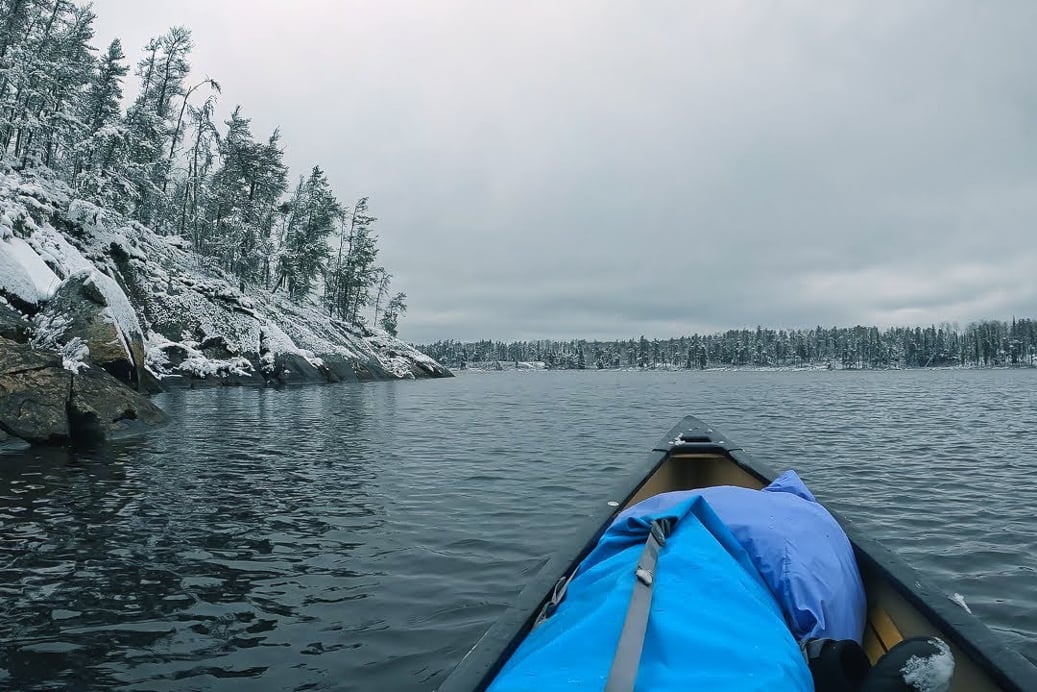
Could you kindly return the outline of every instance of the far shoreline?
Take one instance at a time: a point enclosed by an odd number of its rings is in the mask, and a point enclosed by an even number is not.
[[[664,364],[640,367],[636,366],[610,367],[600,368],[594,367],[576,368],[547,367],[542,363],[519,363],[528,367],[517,367],[512,363],[501,363],[499,368],[492,362],[480,362],[463,366],[446,366],[457,376],[465,373],[506,372],[699,372],[712,373],[735,372],[825,372],[831,371],[852,372],[927,371],[991,371],[995,370],[1014,371],[1018,370],[1027,371],[1037,370],[1037,365],[1024,364],[1006,365],[974,365],[906,366],[872,367],[848,367],[841,365],[814,364],[804,365],[774,366],[732,365],[701,368],[689,368]]]

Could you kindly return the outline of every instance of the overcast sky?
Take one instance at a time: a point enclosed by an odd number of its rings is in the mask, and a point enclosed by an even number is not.
[[[147,39],[181,23],[195,34],[194,75],[221,81],[223,114],[241,103],[257,138],[280,126],[293,175],[321,164],[344,202],[368,194],[381,239],[381,258],[410,302],[400,335],[410,340],[665,337],[744,326],[891,325],[1037,315],[1037,2],[913,2],[617,1],[601,0],[378,2],[238,0],[96,0],[98,46],[118,35],[134,63]]]

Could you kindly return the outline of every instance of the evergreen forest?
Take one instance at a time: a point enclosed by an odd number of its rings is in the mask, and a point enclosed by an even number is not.
[[[661,340],[641,338],[611,341],[569,340],[438,342],[418,346],[420,350],[449,367],[463,368],[471,364],[543,362],[546,367],[563,369],[610,368],[669,368],[692,369],[743,367],[772,367],[787,368],[816,366],[849,369],[1036,366],[1037,362],[1037,320],[1014,318],[1011,322],[983,321],[962,328],[952,324],[924,327],[898,327],[883,329],[865,326],[778,330],[762,328],[734,330],[708,335],[694,335]]]
[[[324,170],[318,165],[293,179],[285,163],[280,131],[256,134],[246,113],[239,105],[220,123],[216,113],[222,85],[215,79],[192,74],[190,62],[194,43],[189,29],[176,26],[146,42],[131,61],[118,38],[100,50],[91,45],[95,15],[90,6],[65,0],[0,0],[0,164],[30,179],[58,180],[68,185],[75,196],[148,227],[188,247],[214,270],[227,274],[243,288],[253,286],[286,294],[296,301],[318,300],[327,313],[359,326],[373,310],[374,320],[393,335],[406,308],[406,294],[391,291],[392,276],[380,265],[373,217],[366,196],[347,204],[337,196]],[[125,94],[130,74],[137,92]]]

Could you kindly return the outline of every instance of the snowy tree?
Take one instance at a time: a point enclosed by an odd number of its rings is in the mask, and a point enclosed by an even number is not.
[[[213,176],[209,189],[209,223],[199,248],[202,252],[216,257],[221,264],[248,282],[260,282],[269,273],[268,262],[273,251],[272,234],[276,221],[280,199],[287,188],[287,170],[282,161],[282,154],[279,144],[279,132],[275,131],[266,143],[254,142],[250,129],[250,121],[242,116],[240,108],[236,108],[227,122],[227,132],[219,144],[220,166]]]
[[[89,82],[95,62],[88,43],[93,36],[93,23],[95,16],[89,7],[79,7],[66,2],[67,10],[62,23],[54,35],[53,52],[42,68],[46,70],[44,98],[36,105],[34,116],[39,124],[38,137],[27,139],[23,152],[23,164],[29,156],[34,156],[44,165],[66,173],[73,168],[76,144],[84,135],[85,128],[79,117],[78,109],[82,88]]]
[[[173,196],[179,207],[178,219],[176,223],[177,230],[180,235],[189,237],[195,250],[200,250],[206,237],[205,232],[208,228],[203,218],[204,208],[204,201],[207,196],[211,177],[210,172],[216,159],[216,147],[220,137],[212,118],[215,106],[215,97],[211,96],[199,107],[187,106],[188,129],[190,144],[185,156],[186,173],[179,182]]]
[[[126,131],[120,124],[121,115],[122,81],[128,72],[120,40],[114,39],[98,65],[80,105],[80,118],[86,129],[86,134],[76,147],[76,156],[71,178],[75,188],[96,203],[118,207],[117,198],[124,198],[127,192],[127,181],[119,179],[123,157],[119,155],[125,151]]]
[[[208,87],[213,92],[217,94],[221,92],[221,87],[217,81],[207,78],[187,89],[182,98],[181,103],[170,140],[170,144],[168,156],[168,164],[171,169],[174,162],[174,158],[178,150],[184,130],[185,119],[185,115],[189,114],[190,100],[194,92],[204,87]]]
[[[396,321],[405,308],[402,294],[389,300],[389,274],[376,264],[378,249],[365,197],[345,214],[320,167],[301,179],[295,194],[286,199],[287,175],[279,130],[264,141],[253,139],[250,121],[235,108],[222,136],[214,121],[220,85],[210,78],[191,78],[189,60],[193,47],[191,32],[178,26],[147,42],[133,67],[140,87],[128,109],[122,112],[124,82],[131,69],[118,38],[96,56],[92,46],[94,15],[90,5],[72,0],[0,0],[0,158],[17,169],[33,169],[67,180],[75,195],[165,233],[176,233],[190,240],[195,251],[244,283],[285,291],[296,301],[309,300],[315,288],[323,288],[322,299],[330,313],[359,324],[361,311],[374,303],[376,320]]]
[[[145,48],[145,57],[138,62],[136,73],[140,80],[140,92],[124,119],[128,130],[129,154],[125,177],[133,182],[136,189],[134,216],[141,222],[162,227],[167,205],[166,191],[172,164],[165,153],[173,136],[175,119],[174,100],[185,95],[184,82],[189,72],[188,57],[193,47],[190,31],[183,27],[173,27],[164,35],[148,42]]]
[[[382,316],[380,326],[392,336],[397,336],[399,318],[406,312],[407,307],[405,302],[406,298],[406,294],[402,292],[395,294],[388,303]]]
[[[371,303],[371,290],[377,286],[382,269],[375,264],[378,252],[376,236],[371,232],[371,226],[377,219],[369,214],[367,203],[369,198],[363,197],[356,202],[349,217],[348,227],[341,228],[336,260],[328,272],[325,298],[329,311],[353,323],[358,323],[361,309]]]
[[[278,260],[278,280],[275,285],[275,290],[283,286],[291,297],[298,300],[304,299],[313,289],[316,280],[324,270],[331,251],[326,239],[333,233],[342,215],[342,207],[332,193],[325,173],[316,165],[308,178],[301,182],[290,204],[283,242]]]
[[[0,149],[20,167],[43,165],[60,172],[69,170],[62,157],[70,158],[76,142],[83,130],[77,111],[80,91],[89,80],[95,62],[87,42],[93,37],[94,13],[87,7],[80,7],[66,0],[28,1],[8,0],[0,9],[3,25],[13,27],[0,43]]]
[[[393,276],[383,269],[380,269],[377,279],[377,288],[375,301],[374,318],[376,324],[379,323],[381,308],[385,303],[389,296],[389,290]]]
[[[100,61],[82,102],[82,121],[91,133],[117,121],[121,113],[122,81],[128,72],[128,66],[124,63],[125,57],[120,39],[116,38],[110,44],[104,56]]]

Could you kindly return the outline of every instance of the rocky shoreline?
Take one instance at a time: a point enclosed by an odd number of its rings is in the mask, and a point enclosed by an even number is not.
[[[51,444],[68,442],[86,444],[134,433],[165,422],[167,415],[147,398],[131,389],[98,366],[84,366],[72,371],[64,367],[58,354],[44,352],[0,337],[0,426],[6,433],[31,443]]]
[[[447,368],[385,332],[332,319],[315,302],[299,305],[272,291],[241,285],[215,267],[207,266],[177,238],[162,236],[139,224],[73,197],[61,182],[0,170],[0,431],[37,444],[102,440],[161,423],[165,415],[143,395],[175,388],[221,385],[264,386],[452,376]]]

